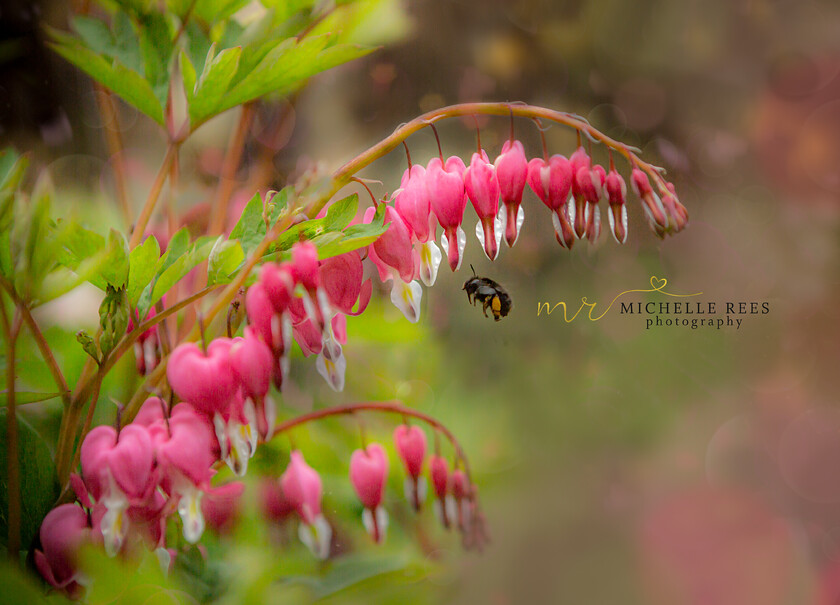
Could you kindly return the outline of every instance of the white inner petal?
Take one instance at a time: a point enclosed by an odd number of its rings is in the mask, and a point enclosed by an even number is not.
[[[316,361],[316,369],[334,391],[339,392],[343,390],[345,382],[346,364],[346,360],[342,353],[340,345],[338,345],[338,355],[331,359],[329,359],[324,355],[324,351],[318,354]]]
[[[415,323],[419,320],[420,314],[420,304],[422,297],[422,287],[416,280],[409,283],[404,282],[400,279],[392,279],[391,299],[392,303],[397,307],[410,322]]]
[[[203,492],[193,486],[191,486],[182,492],[178,505],[178,511],[183,523],[183,533],[185,540],[191,544],[195,544],[200,538],[204,530],[205,523],[201,507],[201,500]]]
[[[416,244],[419,248],[421,264],[420,267],[420,275],[421,279],[426,286],[431,287],[435,283],[442,258],[442,253],[433,240],[423,243],[419,242]]]

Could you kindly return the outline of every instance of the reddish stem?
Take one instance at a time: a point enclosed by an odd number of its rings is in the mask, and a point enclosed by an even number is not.
[[[438,420],[426,414],[407,407],[398,401],[388,401],[384,402],[364,402],[348,404],[318,410],[284,421],[275,427],[272,437],[308,422],[338,415],[351,415],[361,411],[371,411],[396,414],[404,417],[411,417],[425,422],[436,430],[436,450],[438,449],[437,442],[437,433],[439,432],[445,435],[455,450],[456,458],[463,463],[468,480],[472,483],[470,468],[465,453],[452,432]]]

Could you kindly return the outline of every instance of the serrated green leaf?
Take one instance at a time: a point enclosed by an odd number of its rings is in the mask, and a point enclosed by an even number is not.
[[[160,124],[164,124],[163,108],[149,82],[137,72],[116,61],[110,63],[100,55],[86,47],[80,40],[51,28],[50,32],[54,41],[51,45],[56,52],[101,84],[119,96],[128,103]]]
[[[217,240],[208,258],[208,285],[224,283],[229,283],[232,275],[239,267],[245,259],[245,253],[242,246],[238,240],[225,240],[224,236],[220,236]]]
[[[131,250],[129,260],[129,270],[127,292],[129,303],[132,308],[136,306],[142,292],[154,277],[156,268],[160,255],[159,245],[155,236],[148,236],[142,244]]]
[[[206,59],[202,73],[197,82],[194,96],[189,105],[191,123],[199,124],[219,113],[216,109],[222,105],[222,100],[234,75],[238,69],[242,48],[236,47],[223,50],[217,55],[213,56],[214,46],[212,46]]]
[[[43,518],[52,507],[58,495],[59,487],[56,477],[55,468],[48,445],[27,422],[18,414],[17,419],[17,447],[21,502],[21,515],[20,536],[22,545],[28,545],[39,529]],[[7,523],[8,515],[8,446],[0,448],[0,539],[5,544],[8,533]],[[0,443],[7,444],[6,424],[7,409],[3,408],[0,412]]]
[[[230,240],[239,240],[246,255],[250,253],[266,236],[266,226],[263,216],[263,203],[260,194],[256,193],[251,199],[245,207],[237,223],[230,234]]]
[[[356,215],[358,210],[358,194],[354,194],[335,202],[328,207],[325,219],[325,226],[328,230],[339,231],[347,227]]]

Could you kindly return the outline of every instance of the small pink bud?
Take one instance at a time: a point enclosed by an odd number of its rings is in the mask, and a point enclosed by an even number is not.
[[[226,338],[217,338],[210,343],[205,354],[196,343],[185,343],[180,345],[171,353],[167,369],[167,376],[170,386],[179,398],[192,404],[201,412],[211,417],[216,412],[224,410],[237,391],[239,384],[230,361],[230,349],[232,341]]]

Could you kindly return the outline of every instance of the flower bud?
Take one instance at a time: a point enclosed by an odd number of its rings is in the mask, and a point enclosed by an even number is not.
[[[627,238],[627,227],[626,190],[626,185],[624,180],[618,172],[612,169],[606,178],[604,187],[609,205],[609,217],[610,227],[616,241],[621,244],[625,243]]]

